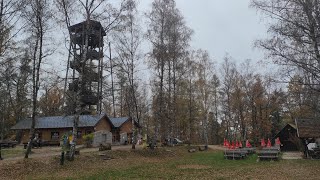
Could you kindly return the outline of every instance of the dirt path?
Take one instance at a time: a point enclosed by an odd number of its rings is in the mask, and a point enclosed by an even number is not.
[[[32,152],[34,152],[29,155],[29,158],[34,159],[42,159],[40,158],[47,159],[45,158],[50,157],[59,156],[61,153],[61,148],[59,147],[43,147],[41,148],[36,148],[32,149]],[[21,151],[21,153],[15,155],[10,157],[5,157],[4,155],[4,159],[0,161],[0,165],[2,163],[13,163],[18,161],[24,159],[24,151],[22,146],[18,146],[15,148]],[[112,146],[112,151],[119,150],[127,151],[131,150],[132,146],[130,145],[120,145],[118,146]],[[84,153],[97,152],[99,148],[83,148],[82,149],[80,145],[78,148],[81,148],[80,152],[80,153]],[[217,150],[222,150],[226,149],[222,146],[220,145],[210,145],[208,146],[210,149]],[[136,146],[136,149],[142,149],[142,145],[138,145],[140,146]]]
[[[221,145],[208,145],[209,148],[215,150],[226,150],[224,149],[226,148]]]
[[[283,152],[282,157],[282,159],[288,159],[286,160],[297,159],[302,159],[303,155],[301,152]]]
[[[32,152],[29,156],[29,158],[43,158],[55,156],[59,156],[61,153],[61,148],[59,147],[43,147],[41,148],[36,148],[32,149],[33,154]],[[22,153],[17,155],[13,157],[4,157],[4,159],[0,161],[0,163],[9,162],[14,162],[18,160],[24,159],[24,154]],[[124,145],[120,146],[112,146],[112,150],[122,150],[127,151],[131,150],[132,146],[130,145]],[[85,153],[96,152],[100,149],[98,148],[83,148],[83,149],[80,147],[77,148],[81,148],[80,153]],[[141,146],[136,146],[136,149],[140,149],[143,147]],[[15,148],[23,148],[18,146],[18,147]]]

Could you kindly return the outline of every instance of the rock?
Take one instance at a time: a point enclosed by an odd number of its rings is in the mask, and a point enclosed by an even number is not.
[[[199,151],[204,151],[208,149],[206,146],[199,146]]]
[[[99,151],[102,151],[111,150],[111,144],[109,143],[105,143],[107,144],[100,144]]]
[[[197,149],[191,148],[193,149],[189,149],[188,152],[192,153],[197,151],[195,150]]]

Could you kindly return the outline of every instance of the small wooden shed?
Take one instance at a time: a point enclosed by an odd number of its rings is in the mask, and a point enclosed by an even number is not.
[[[296,124],[298,137],[302,139],[315,139],[320,138],[320,120],[318,119],[297,119],[295,120]]]
[[[295,151],[299,150],[299,145],[300,141],[297,135],[297,129],[295,125],[290,123],[288,123],[273,137],[273,141],[277,138],[279,137],[280,140],[282,145],[281,147],[281,151]]]

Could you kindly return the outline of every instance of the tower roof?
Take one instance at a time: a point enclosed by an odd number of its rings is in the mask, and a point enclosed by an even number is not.
[[[100,22],[93,20],[89,20],[89,25],[94,29],[98,31],[100,31],[101,29],[102,36],[106,36],[106,33],[103,27]],[[75,33],[80,32],[81,32],[83,28],[87,22],[88,21],[85,21],[81,22],[77,24],[70,26],[69,29],[70,31]]]

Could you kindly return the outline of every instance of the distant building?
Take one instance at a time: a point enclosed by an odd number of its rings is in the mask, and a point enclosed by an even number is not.
[[[80,115],[78,129],[77,144],[83,144],[82,136],[88,134],[99,131],[108,131],[112,133],[112,143],[120,143],[120,134],[126,133],[128,139],[128,143],[131,143],[132,131],[132,122],[130,117],[110,118],[105,114],[99,115]],[[36,123],[35,127],[37,136],[44,142],[50,145],[58,145],[62,136],[66,133],[72,131],[73,127],[73,116],[56,116],[52,117],[40,117],[36,119]],[[22,137],[21,142],[25,144],[29,139],[29,130],[31,126],[31,118],[23,120],[19,122],[14,126],[10,129],[17,131],[22,131]],[[134,122],[136,128],[140,128],[139,127],[138,123]]]

